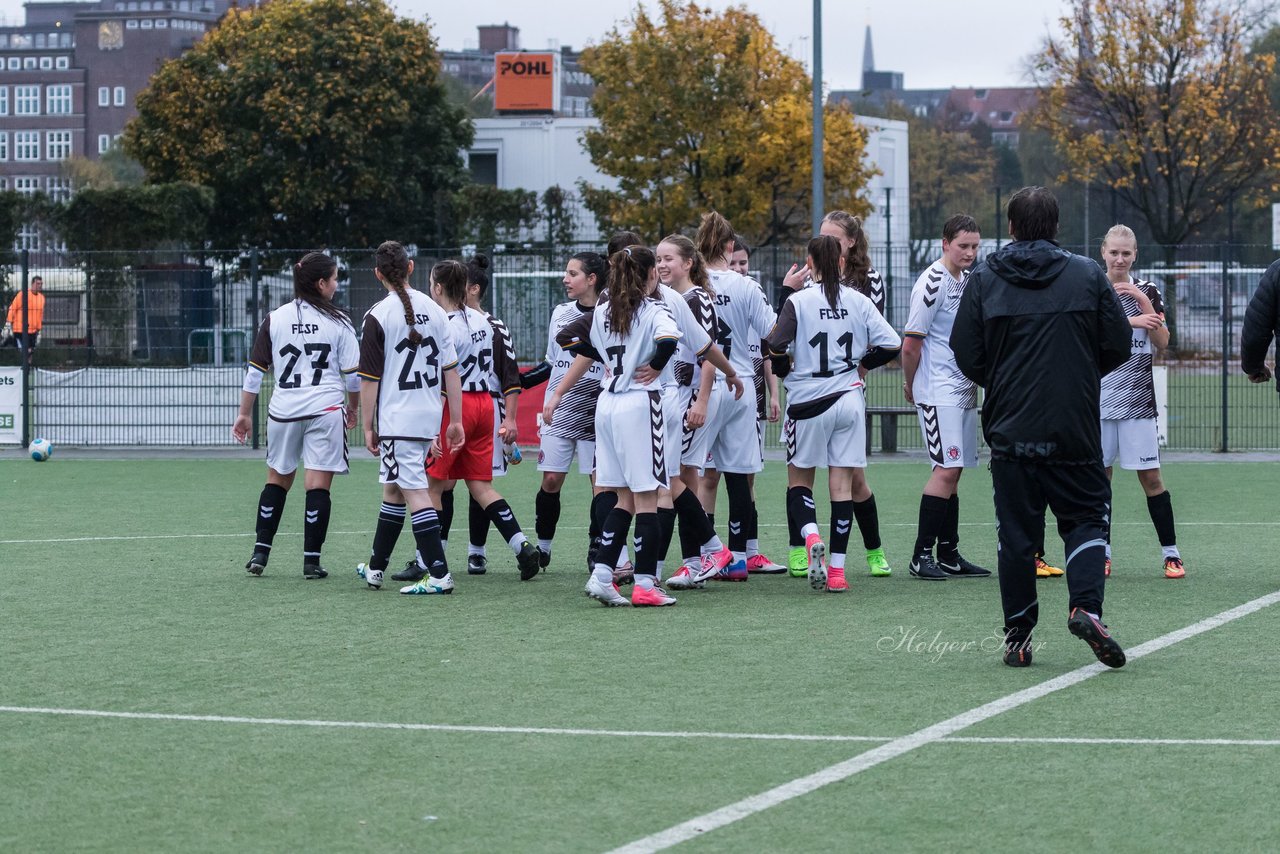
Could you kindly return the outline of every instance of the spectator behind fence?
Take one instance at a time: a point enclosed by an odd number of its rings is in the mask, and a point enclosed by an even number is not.
[[[37,275],[32,277],[29,284],[29,303],[24,310],[24,292],[20,291],[16,294],[9,308],[6,323],[6,332],[12,332],[17,346],[22,354],[24,362],[29,363],[31,354],[35,350],[37,340],[43,324],[45,297],[42,291],[43,278]]]
[[[1273,338],[1280,338],[1280,259],[1270,265],[1263,275],[1246,311],[1241,338],[1241,367],[1252,383],[1263,383],[1269,381],[1273,375],[1264,362]]]

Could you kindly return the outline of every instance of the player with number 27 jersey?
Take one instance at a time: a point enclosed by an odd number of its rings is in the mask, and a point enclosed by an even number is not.
[[[345,394],[351,384],[343,377],[356,371],[359,355],[353,328],[318,310],[305,300],[297,299],[276,309],[263,321],[253,346],[248,365],[264,373],[274,369],[275,388],[269,403],[269,418],[281,422],[301,420],[342,408]]]

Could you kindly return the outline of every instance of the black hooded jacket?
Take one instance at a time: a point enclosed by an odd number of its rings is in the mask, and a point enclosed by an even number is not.
[[[1241,336],[1241,366],[1244,372],[1251,375],[1265,368],[1265,359],[1273,339],[1280,337],[1280,260],[1271,264],[1264,273],[1246,311]],[[1280,391],[1280,377],[1277,387]]]
[[[1054,242],[1042,241],[1016,241],[979,262],[970,276],[957,313],[950,341],[960,371],[985,389],[982,423],[985,439],[995,459],[1054,464],[1081,464],[1101,461],[1100,418],[1100,379],[1130,357],[1131,328],[1106,276],[1094,261],[1060,249]]]

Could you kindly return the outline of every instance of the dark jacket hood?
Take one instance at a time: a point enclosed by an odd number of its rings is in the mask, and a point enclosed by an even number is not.
[[[1053,283],[1067,267],[1073,255],[1051,241],[1037,240],[1033,241],[1016,241],[988,256],[986,260],[991,270],[1003,280],[1016,287],[1041,290]]]

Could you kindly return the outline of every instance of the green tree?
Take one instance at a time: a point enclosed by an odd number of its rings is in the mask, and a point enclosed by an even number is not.
[[[968,213],[982,220],[986,211],[975,208],[981,201],[992,197],[994,165],[992,148],[989,141],[985,147],[975,141],[969,132],[952,128],[945,116],[935,120],[910,116],[909,123],[911,258],[912,269],[921,269],[934,259],[936,241],[940,240],[944,223],[953,213]]]
[[[697,6],[659,0],[660,17],[652,18],[642,6],[633,13],[627,32],[614,28],[599,44],[584,51],[580,63],[597,83],[591,106],[601,125],[585,134],[585,144],[595,166],[618,181],[617,191],[581,186],[583,198],[604,227],[631,226],[646,234],[659,235],[697,224],[701,212],[716,208],[756,245],[799,239],[809,234],[812,130],[810,78],[799,63],[781,51],[757,17],[738,5],[718,14]],[[863,160],[867,135],[846,108],[829,105],[824,112],[826,181],[824,206],[865,214],[871,207],[860,195],[873,172]]]
[[[540,218],[537,193],[518,189],[506,190],[484,184],[467,184],[456,193],[452,200],[453,211],[452,222],[456,230],[452,238],[459,242],[490,246],[495,243],[521,240],[525,232],[536,226]]]
[[[1154,239],[1165,248],[1165,265],[1174,266],[1178,244],[1220,211],[1228,199],[1269,192],[1276,187],[1276,168],[1280,151],[1280,122],[1269,98],[1276,57],[1267,53],[1247,54],[1263,22],[1247,0],[1073,0],[1071,15],[1063,19],[1064,38],[1050,38],[1032,66],[1044,96],[1031,121],[1047,132],[1064,156],[1069,176],[1109,186],[1146,222]],[[1166,280],[1166,302],[1171,329],[1171,346],[1177,346],[1175,282]]]
[[[131,158],[118,146],[112,146],[96,160],[83,157],[73,157],[60,163],[60,172],[62,176],[71,180],[73,193],[85,189],[107,189],[121,187],[132,187],[141,185],[145,179],[145,172],[137,161]]]
[[[124,131],[124,150],[141,162],[153,182],[189,181],[211,187],[215,197],[209,236],[220,245],[301,248],[320,245],[370,245],[391,237],[407,242],[425,242],[436,234],[437,194],[456,189],[465,180],[459,151],[471,142],[473,130],[462,109],[448,101],[434,39],[425,24],[399,18],[382,0],[279,0],[251,8],[232,9],[217,28],[180,58],[164,64],[138,99],[138,115]]]

